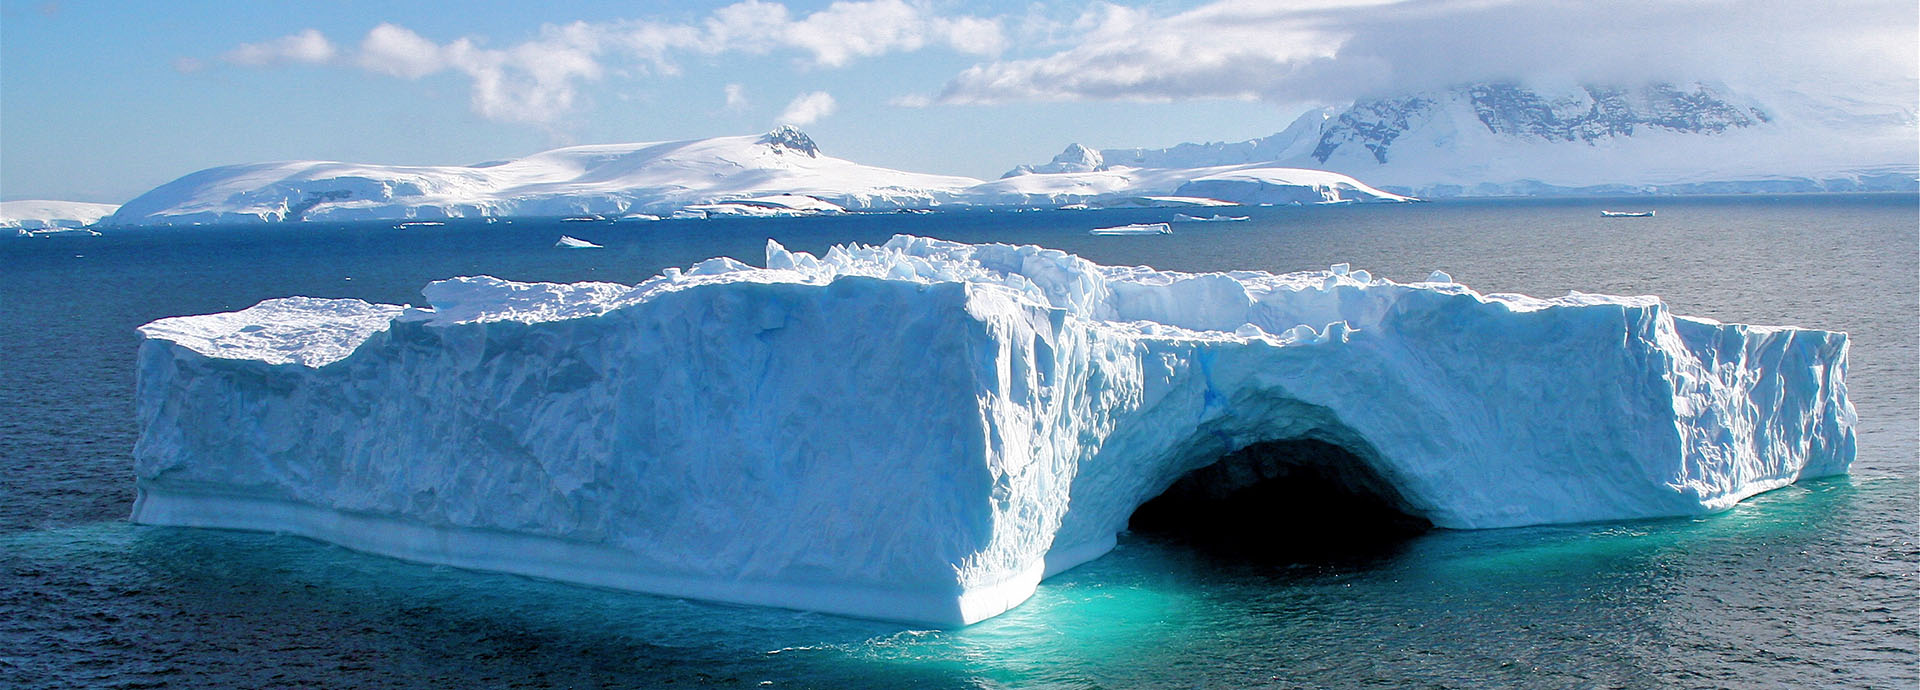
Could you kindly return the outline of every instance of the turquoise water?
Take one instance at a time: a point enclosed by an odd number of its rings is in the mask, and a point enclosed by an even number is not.
[[[569,686],[992,687],[1913,687],[1920,677],[1920,594],[1916,594],[1916,420],[1920,418],[1920,212],[1912,195],[1468,202],[1251,211],[1249,223],[1182,224],[1168,237],[1087,237],[1086,228],[1171,218],[1173,211],[996,213],[636,224],[474,223],[396,230],[385,224],[201,229],[0,242],[0,557],[0,687]],[[766,237],[809,252],[843,241],[880,242],[894,232],[1057,246],[1097,261],[1184,270],[1317,268],[1342,261],[1403,281],[1439,268],[1483,292],[1662,294],[1681,314],[1847,330],[1854,336],[1849,386],[1862,420],[1854,475],[1782,488],[1710,517],[1470,532],[1437,531],[1375,551],[1333,559],[1236,559],[1163,537],[1128,534],[1110,555],[1046,581],[1032,600],[1004,616],[958,630],[925,630],[814,614],[700,603],[391,561],[288,536],[129,525],[133,327],[157,317],[242,308],[262,298],[299,294],[408,302],[429,279],[480,272],[514,279],[638,281],[661,268],[723,254],[758,264]],[[550,249],[561,232],[608,245],[592,252]],[[1657,208],[1653,219],[1599,219],[1599,208]]]

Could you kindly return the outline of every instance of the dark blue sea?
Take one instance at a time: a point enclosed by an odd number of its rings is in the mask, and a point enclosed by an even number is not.
[[[1170,219],[1175,210],[944,214],[600,224],[524,221],[394,229],[391,223],[278,225],[107,232],[106,236],[0,240],[0,688],[298,687],[1283,688],[1913,688],[1920,683],[1920,478],[1916,426],[1920,426],[1920,206],[1912,194],[1819,196],[1468,201],[1405,205],[1244,209],[1248,223],[1180,224],[1174,236],[1090,237],[1087,228]],[[1162,536],[1124,535],[1113,553],[1043,583],[1034,599],[1001,617],[961,629],[931,630],[807,613],[701,603],[395,561],[282,535],[130,525],[135,327],[161,317],[241,309],[265,298],[305,295],[413,303],[429,280],[482,273],[516,280],[637,282],[665,268],[724,254],[758,265],[767,238],[814,253],[840,242],[880,243],[895,233],[1047,245],[1103,262],[1183,270],[1305,270],[1344,261],[1403,282],[1440,268],[1481,292],[1661,294],[1681,313],[1744,323],[1806,325],[1851,333],[1850,393],[1860,415],[1858,460],[1850,477],[1801,482],[1709,517],[1482,531],[1436,531],[1361,553],[1238,559]],[[597,251],[552,248],[561,233],[606,245]],[[1657,209],[1655,218],[1601,219],[1600,209]],[[1275,531],[1322,529],[1312,523],[1271,525]]]

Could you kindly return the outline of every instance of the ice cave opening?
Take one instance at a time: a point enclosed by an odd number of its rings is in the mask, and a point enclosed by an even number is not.
[[[1178,478],[1167,490],[1138,507],[1129,519],[1128,531],[1148,539],[1190,547],[1204,555],[1239,562],[1278,564],[1334,563],[1387,555],[1432,527],[1370,463],[1347,447],[1318,439],[1300,438],[1253,443]]]

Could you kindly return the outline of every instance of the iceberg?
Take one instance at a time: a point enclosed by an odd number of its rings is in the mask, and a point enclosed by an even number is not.
[[[1088,234],[1098,236],[1151,235],[1172,234],[1170,224],[1163,222],[1157,223],[1141,223],[1091,229]]]
[[[51,225],[37,230],[29,230],[25,228],[14,228],[16,237],[34,237],[41,238],[61,236],[100,236],[104,234],[89,227],[78,227]]]
[[[603,248],[603,246],[589,241],[565,235],[562,235],[556,242],[554,246],[557,248],[570,249],[580,249]]]
[[[685,597],[941,625],[977,622],[1020,604],[1048,576],[1107,553],[1139,507],[1180,483],[1230,492],[1275,473],[1221,466],[1256,445],[1300,441],[1338,449],[1330,463],[1399,511],[1443,528],[1466,529],[1704,514],[1802,478],[1847,472],[1855,451],[1855,414],[1847,398],[1845,333],[1740,325],[1675,315],[1659,298],[1572,294],[1552,299],[1476,292],[1441,272],[1404,285],[1341,265],[1325,271],[1188,273],[1099,265],[1054,249],[897,236],[881,246],[841,245],[815,256],[768,242],[764,268],[718,257],[632,285],[523,283],[481,276],[430,283],[422,307],[299,297],[268,300],[239,312],[162,319],[143,326],[137,371],[136,523],[279,531],[400,558]]]
[[[1250,216],[1229,216],[1222,214],[1216,214],[1209,217],[1202,217],[1183,214],[1176,214],[1175,218],[1175,222],[1237,222],[1250,220]]]

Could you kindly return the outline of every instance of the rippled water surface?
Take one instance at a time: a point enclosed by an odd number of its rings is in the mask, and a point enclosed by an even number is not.
[[[1178,224],[1174,236],[1090,238],[1087,228],[1172,218],[1173,211],[989,213],[635,224],[465,223],[397,230],[385,224],[235,227],[0,241],[0,625],[0,687],[466,687],[626,686],[847,687],[1913,687],[1920,682],[1920,549],[1916,549],[1916,381],[1920,381],[1920,212],[1912,195],[1454,202],[1413,205],[1252,209],[1249,223]],[[1471,532],[1436,531],[1377,551],[1304,561],[1231,557],[1160,537],[1126,535],[1112,554],[1046,581],[1032,600],[1005,615],[967,628],[931,631],[822,615],[699,603],[401,562],[280,535],[130,526],[134,327],[158,317],[244,308],[261,299],[295,294],[409,302],[430,279],[481,273],[522,280],[640,280],[664,268],[726,254],[758,265],[766,238],[816,253],[839,241],[880,242],[897,231],[959,240],[1040,243],[1103,262],[1185,270],[1308,270],[1344,261],[1399,281],[1440,269],[1483,292],[1659,294],[1683,313],[1736,322],[1814,326],[1852,334],[1850,392],[1860,415],[1860,454],[1851,477],[1803,482],[1710,517]],[[591,252],[551,249],[561,232],[607,245]],[[1654,219],[1600,219],[1599,208],[1656,208]]]

